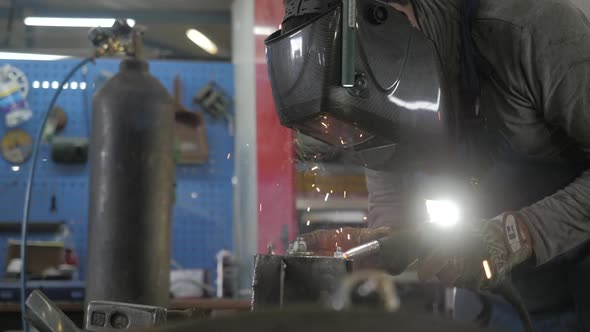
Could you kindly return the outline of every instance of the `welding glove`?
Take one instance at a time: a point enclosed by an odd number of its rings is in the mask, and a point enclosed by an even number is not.
[[[506,213],[496,219],[469,224],[464,223],[450,228],[444,228],[434,225],[429,225],[419,230],[395,233],[386,238],[380,240],[381,246],[380,260],[387,270],[394,275],[403,272],[412,263],[412,269],[417,270],[420,281],[427,281],[432,279],[436,276],[444,284],[467,288],[478,291],[494,288],[504,281],[513,267],[532,257],[532,242],[527,227],[516,213]]]
[[[392,233],[392,229],[389,227],[381,227],[379,228],[343,228],[332,230],[320,230],[301,235],[306,242],[308,251],[311,251],[320,256],[332,256],[338,246],[344,251],[355,247],[387,236]]]

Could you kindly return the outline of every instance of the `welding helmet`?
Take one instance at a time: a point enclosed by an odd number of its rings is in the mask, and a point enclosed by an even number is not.
[[[374,169],[386,169],[399,162],[408,163],[427,162],[428,158],[413,158],[419,155],[442,154],[449,139],[447,118],[440,60],[433,42],[411,24],[407,17],[383,1],[369,0],[285,0],[286,12],[281,29],[268,37],[265,42],[268,68],[274,100],[281,124],[341,149],[365,166]]]

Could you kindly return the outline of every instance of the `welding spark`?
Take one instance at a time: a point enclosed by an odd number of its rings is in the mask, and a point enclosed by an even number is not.
[[[344,191],[343,194],[343,196],[346,200],[347,196],[347,191]]]
[[[306,225],[309,226],[310,226],[310,222],[312,221],[308,220],[307,221]]]
[[[307,208],[307,212],[310,212],[310,209],[312,208],[308,207]]]
[[[366,215],[363,219],[363,220],[367,220],[367,219]]]
[[[346,144],[344,140],[342,139],[340,139],[341,144],[344,145]]]
[[[340,234],[340,232],[337,228],[336,233],[339,234]]]
[[[359,137],[362,138],[363,136],[363,134],[360,134]]]
[[[263,211],[262,210],[262,204],[259,204],[259,212]]]
[[[320,123],[326,128],[330,127],[329,126],[329,125],[323,122]]]
[[[231,157],[231,153],[228,153],[227,156],[228,161]]]
[[[333,194],[333,190],[330,190],[330,193]]]
[[[330,194],[331,193],[326,193],[326,195],[324,201],[327,202],[329,198]]]
[[[315,186],[315,184],[312,184],[312,188],[316,187]]]
[[[316,189],[317,192],[321,192],[320,188],[318,186]]]
[[[314,171],[318,169],[320,167],[316,165],[317,166],[315,166],[310,170]]]

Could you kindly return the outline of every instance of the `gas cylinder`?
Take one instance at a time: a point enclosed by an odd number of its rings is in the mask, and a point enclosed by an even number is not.
[[[112,301],[165,307],[168,303],[171,239],[171,209],[173,201],[174,181],[174,100],[160,82],[149,73],[147,61],[127,57],[121,63],[119,73],[104,83],[95,96],[93,102],[92,131],[90,146],[90,188],[86,301]]]

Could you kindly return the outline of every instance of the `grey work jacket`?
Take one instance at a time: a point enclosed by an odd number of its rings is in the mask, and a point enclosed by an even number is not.
[[[590,310],[590,251],[586,248],[590,235],[590,22],[569,0],[482,0],[472,31],[475,45],[491,70],[489,75],[481,78],[481,110],[487,121],[487,140],[489,144],[485,152],[490,164],[480,173],[479,200],[483,217],[491,217],[504,211],[517,210],[523,215],[534,241],[535,263],[516,269],[513,278],[523,294],[530,310],[534,312],[561,310],[569,306],[580,313],[582,321]],[[437,46],[453,95],[457,96],[460,85],[461,38],[460,31],[462,0],[413,0],[419,27]],[[407,207],[416,205],[407,201],[417,192],[405,173],[367,171],[369,198],[369,223],[373,226],[400,224],[412,219]]]

